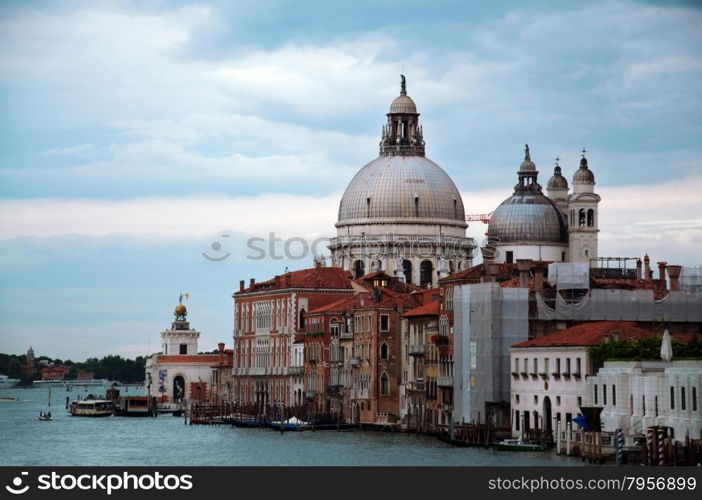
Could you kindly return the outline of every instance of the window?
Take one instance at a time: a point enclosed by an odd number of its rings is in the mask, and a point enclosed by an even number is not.
[[[570,358],[566,358],[566,372],[569,373],[571,372],[571,360]]]
[[[180,344],[179,347],[179,354],[183,355],[187,355],[187,344]]]
[[[430,288],[433,283],[433,267],[432,262],[428,260],[424,260],[420,265],[420,286]]]
[[[519,371],[519,358],[515,358],[514,363],[514,371],[517,372]]]
[[[581,407],[582,405],[582,397],[578,396],[580,397],[577,397],[577,403],[578,407]]]
[[[646,408],[645,395],[642,395],[642,415],[646,416]]]
[[[616,385],[613,384],[612,387],[612,405],[615,406],[616,406]]]
[[[516,395],[515,396],[515,400],[518,405],[520,401],[520,396],[518,394]]]
[[[384,332],[388,331],[389,329],[389,315],[385,314],[381,314],[383,315],[380,315],[380,330]]]
[[[389,381],[388,377],[386,373],[382,373],[380,380],[380,391],[381,395],[388,395],[389,393]]]
[[[670,389],[670,408],[671,410],[675,409],[675,391],[673,386],[671,386]]]
[[[576,372],[579,376],[581,373],[581,358],[577,358],[576,361]]]
[[[388,359],[388,348],[386,344],[384,342],[381,346],[380,353],[380,358],[384,360]]]
[[[403,260],[402,264],[404,277],[405,277],[405,282],[408,283],[412,283],[412,265],[411,261],[407,260]]]
[[[303,307],[300,311],[299,316],[299,327],[301,330],[305,328],[305,316],[306,312],[304,308]]]
[[[538,373],[538,358],[533,358],[533,371],[534,373]]]
[[[518,410],[515,410],[515,430],[518,431],[520,430],[520,414]]]
[[[698,403],[697,402],[697,389],[696,387],[692,387],[692,411],[696,412],[697,410]]]
[[[513,251],[507,251],[506,254],[505,262],[508,263],[513,263],[514,261]]]
[[[556,398],[556,402],[557,406],[560,406],[561,404],[561,396],[557,396]]]
[[[538,395],[534,395],[533,398],[534,404],[538,404]]]
[[[544,361],[545,364],[544,371],[547,375],[548,377],[549,371],[549,358],[545,358]]]
[[[562,359],[558,358],[556,360],[556,372],[559,376],[561,372],[561,360]]]
[[[357,279],[362,277],[365,273],[365,265],[363,261],[362,260],[358,260],[354,262],[354,277]]]
[[[681,390],[681,408],[684,412],[686,409],[686,391],[685,387],[682,387]]]
[[[606,406],[607,404],[607,388],[606,384],[603,384],[603,391],[602,389],[603,397],[603,405]]]
[[[588,209],[587,214],[587,226],[590,227],[594,227],[594,210],[592,209]]]
[[[655,396],[654,399],[654,413],[657,418],[659,412],[658,407],[658,396]]]

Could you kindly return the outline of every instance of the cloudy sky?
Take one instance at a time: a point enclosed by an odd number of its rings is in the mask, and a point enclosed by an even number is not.
[[[702,91],[702,10],[692,2],[566,2],[284,1],[236,2],[92,1],[30,2],[17,0],[0,5],[0,352],[23,353],[31,343],[38,354],[77,360],[110,353],[132,356],[158,350],[160,332],[169,324],[179,293],[189,291],[190,321],[202,331],[201,349],[211,349],[221,340],[231,344],[232,298],[240,279],[265,279],[289,269],[308,267],[312,259],[249,258],[248,237],[321,239],[332,234],[339,197],[356,170],[375,157],[387,107],[399,90],[399,75],[403,70],[423,120],[428,156],[445,168],[462,192],[467,213],[488,213],[510,194],[526,141],[545,182],[558,154],[565,174],[571,177],[584,146],[601,195],[600,255],[641,256],[692,266],[702,264]],[[486,227],[476,222],[468,231],[479,238]]]

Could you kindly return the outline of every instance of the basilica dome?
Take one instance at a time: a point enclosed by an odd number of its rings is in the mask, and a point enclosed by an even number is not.
[[[490,218],[488,229],[488,234],[491,239],[493,238],[501,244],[522,244],[526,243],[543,244],[568,244],[568,238],[567,227],[559,209],[551,200],[539,192],[528,192],[516,192],[499,205]]]
[[[522,163],[518,172],[519,182],[515,187],[514,194],[501,203],[493,213],[488,224],[488,237],[498,245],[560,245],[568,243],[568,232],[564,217],[556,204],[542,193],[542,189],[537,180],[538,172],[530,157],[528,144],[525,148],[525,159]]]
[[[388,155],[379,157],[362,168],[353,178],[346,189],[340,203],[337,227],[341,225],[363,222],[398,222],[409,219],[419,222],[425,220],[437,223],[466,226],[464,208],[460,193],[449,176],[441,167],[424,156],[396,155]]]

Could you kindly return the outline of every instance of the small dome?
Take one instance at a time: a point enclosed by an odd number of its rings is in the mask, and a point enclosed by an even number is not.
[[[595,184],[595,178],[593,173],[588,167],[587,158],[583,157],[580,162],[580,167],[574,174],[573,179],[573,183],[586,184]]]
[[[554,174],[549,180],[547,186],[548,189],[564,189],[568,190],[568,183],[566,178],[562,174],[560,166],[556,166],[554,169]]]
[[[182,304],[178,304],[175,308],[175,312],[174,312],[176,316],[184,316],[187,314],[187,310],[185,306]]]
[[[495,240],[497,244],[536,244],[540,245],[549,244],[559,245],[568,243],[568,232],[563,216],[557,206],[548,198],[538,191],[517,191],[497,207],[490,219],[488,227],[488,237]]]
[[[417,112],[416,104],[414,102],[409,96],[405,95],[401,95],[392,101],[390,108],[389,113],[405,113],[416,114]]]

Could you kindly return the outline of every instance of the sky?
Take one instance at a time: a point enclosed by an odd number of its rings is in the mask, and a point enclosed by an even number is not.
[[[511,193],[527,141],[544,185],[558,156],[565,175],[571,179],[584,147],[600,193],[600,256],[644,256],[687,266],[702,265],[702,8],[698,2],[603,1],[587,2],[262,1],[255,2],[75,1],[1,2],[0,8],[0,352],[24,353],[31,344],[38,355],[77,360],[110,354],[132,357],[159,351],[161,331],[169,326],[179,294],[187,292],[191,326],[201,331],[200,350],[212,350],[220,340],[231,346],[233,322],[232,295],[241,280],[264,279],[313,264],[301,241],[324,250],[324,238],[332,236],[340,197],[354,173],[377,156],[381,129],[390,102],[399,94],[399,73],[406,74],[408,89],[421,114],[428,156],[450,174],[463,196],[467,213],[488,213]],[[481,240],[487,226],[471,222],[468,234]],[[262,238],[266,252],[251,249],[250,238]],[[278,237],[271,254],[267,244]]]

